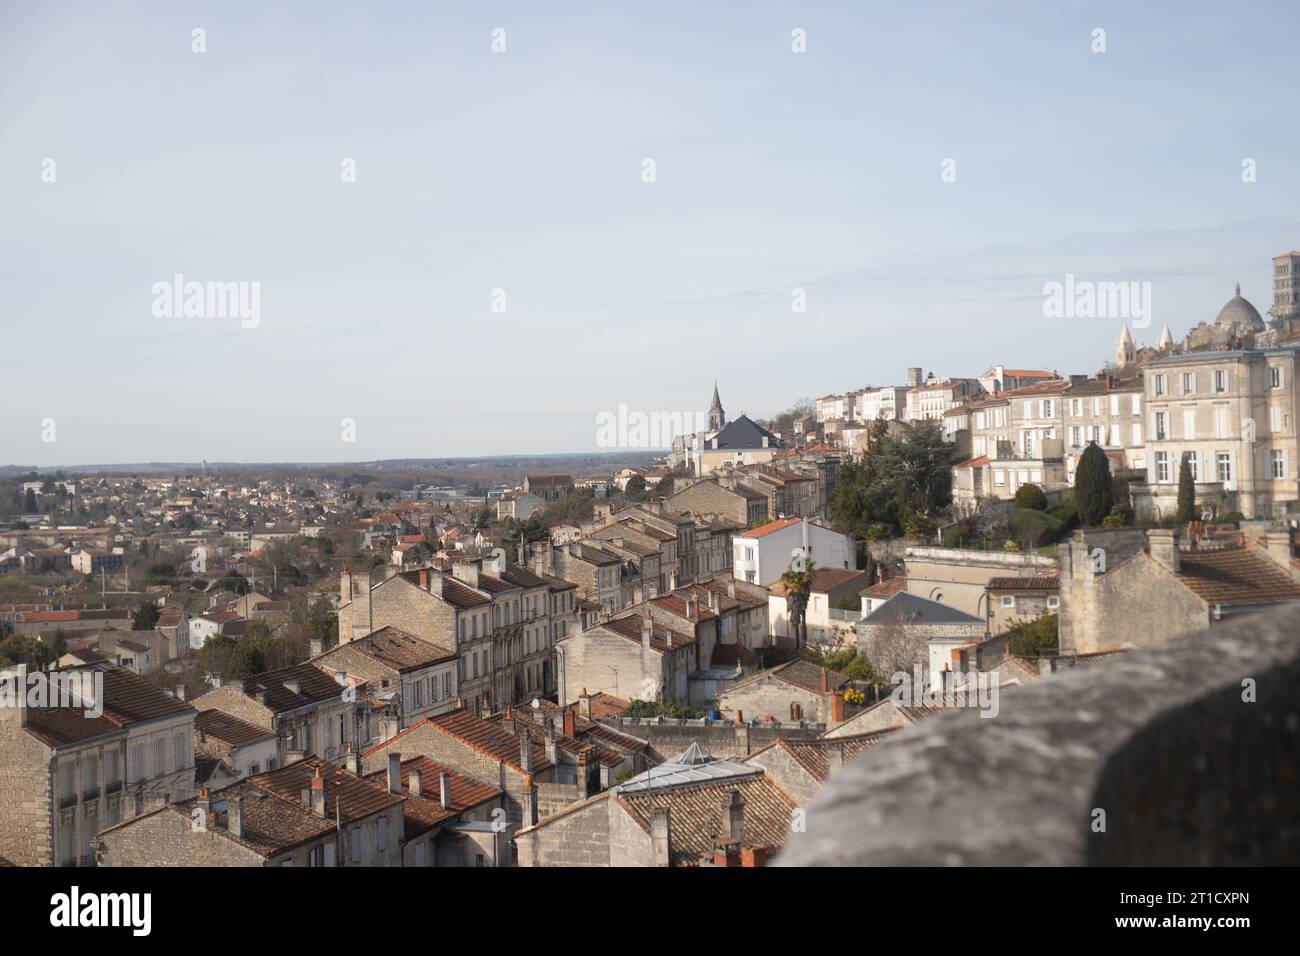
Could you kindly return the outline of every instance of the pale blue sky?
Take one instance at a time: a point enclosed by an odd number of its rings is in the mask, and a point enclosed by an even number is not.
[[[140,460],[335,460],[592,450],[600,410],[703,410],[716,376],[728,414],[772,415],[798,397],[902,380],[905,366],[975,376],[994,363],[1090,373],[1111,356],[1117,321],[1043,318],[1042,283],[1065,277],[1152,281],[1155,325],[1139,340],[1212,319],[1237,282],[1263,312],[1271,302],[1270,256],[1300,246],[1300,137],[1294,84],[1300,5],[1292,2],[616,3],[171,3],[0,2],[0,262],[7,400],[0,414],[0,463],[49,465]],[[155,319],[150,288],[178,272],[190,279],[261,282],[260,326],[242,330],[237,319]],[[808,314],[790,313],[793,287],[807,289]],[[357,420],[357,443],[340,442],[341,418]],[[1090,51],[1092,28],[1107,29],[1107,53]],[[1257,160],[1258,182],[1241,183],[1242,158]],[[207,53],[191,53],[192,28],[207,30]],[[340,182],[343,158],[356,158],[357,183]],[[792,29],[807,31],[807,53],[790,52]],[[505,28],[507,53],[491,53],[491,30]],[[957,160],[957,183],[940,182],[944,158]],[[506,289],[506,314],[490,311],[492,289]],[[43,418],[56,419],[57,442],[41,442]],[[57,182],[41,182],[43,159],[56,160]],[[657,182],[640,181],[645,157],[656,160]]]

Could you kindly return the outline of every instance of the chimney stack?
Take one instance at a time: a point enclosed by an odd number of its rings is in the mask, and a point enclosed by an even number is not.
[[[1177,532],[1173,529],[1158,528],[1148,530],[1147,535],[1149,552],[1152,558],[1168,570],[1174,573],[1178,573],[1180,568],[1180,559],[1177,541]]]
[[[423,798],[422,779],[422,775],[419,770],[413,769],[408,773],[408,789],[410,794],[417,798]]]
[[[569,737],[576,737],[576,716],[574,710],[570,707],[566,707],[563,712],[563,733]]]
[[[842,723],[846,718],[846,702],[843,693],[837,693],[831,696],[831,724],[837,724]]]
[[[363,769],[363,764],[361,756],[357,748],[353,746],[348,751],[345,758],[345,767],[347,772],[355,776],[360,776]]]
[[[578,707],[580,715],[587,720],[591,720],[591,697],[587,692],[586,688],[583,688],[583,691],[578,700]]]
[[[821,687],[822,694],[829,693],[829,687],[828,672],[826,667],[822,666],[820,669]]]
[[[230,835],[238,839],[242,839],[244,835],[244,800],[242,795],[227,801],[227,830]]]
[[[326,788],[319,764],[310,783],[310,794],[311,812],[323,818],[326,816]]]
[[[1267,556],[1295,578],[1300,576],[1292,566],[1292,557],[1291,534],[1288,527],[1271,531],[1265,534],[1262,540]]]
[[[532,771],[531,735],[530,730],[525,726],[520,736],[520,765],[524,773],[530,774]]]
[[[555,724],[553,719],[547,719],[544,723],[544,746],[547,758],[552,764],[558,764],[558,753],[556,741],[556,737]],[[566,709],[566,715],[571,712]]]
[[[832,743],[826,750],[826,756],[829,770],[828,771],[829,776],[835,775],[843,767],[843,745],[840,743]]]
[[[643,649],[648,651],[651,646],[651,642],[653,631],[653,624],[652,619],[648,616],[644,616],[641,621],[641,637]]]
[[[389,753],[388,757],[387,780],[388,790],[390,794],[401,794],[401,757],[400,753]]]
[[[732,791],[723,802],[723,833],[728,841],[739,844],[743,836],[744,804],[739,791]]]
[[[441,807],[445,810],[451,810],[452,806],[451,783],[449,774],[445,772],[439,774],[439,799]]]
[[[669,808],[653,810],[650,821],[652,844],[652,866],[659,867],[668,867],[670,863],[670,849],[671,817]]]

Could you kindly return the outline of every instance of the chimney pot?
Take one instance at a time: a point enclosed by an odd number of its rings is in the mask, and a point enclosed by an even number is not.
[[[445,772],[439,774],[439,799],[441,807],[445,810],[452,810],[451,782],[449,774]]]
[[[400,753],[395,752],[388,755],[388,762],[387,779],[388,789],[390,794],[401,794],[401,757]]]

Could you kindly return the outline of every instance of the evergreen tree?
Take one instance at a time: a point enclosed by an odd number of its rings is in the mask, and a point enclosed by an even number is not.
[[[1180,467],[1176,518],[1181,523],[1189,522],[1195,518],[1195,491],[1189,455],[1183,454]]]
[[[1081,456],[1075,474],[1075,499],[1081,523],[1086,527],[1098,526],[1112,507],[1112,484],[1108,457],[1095,442],[1091,442]]]

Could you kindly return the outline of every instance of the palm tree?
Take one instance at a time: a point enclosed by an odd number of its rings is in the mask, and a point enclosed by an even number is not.
[[[803,558],[795,558],[779,580],[785,590],[797,649],[807,644],[806,624],[806,615],[808,600],[814,576],[814,562]]]

